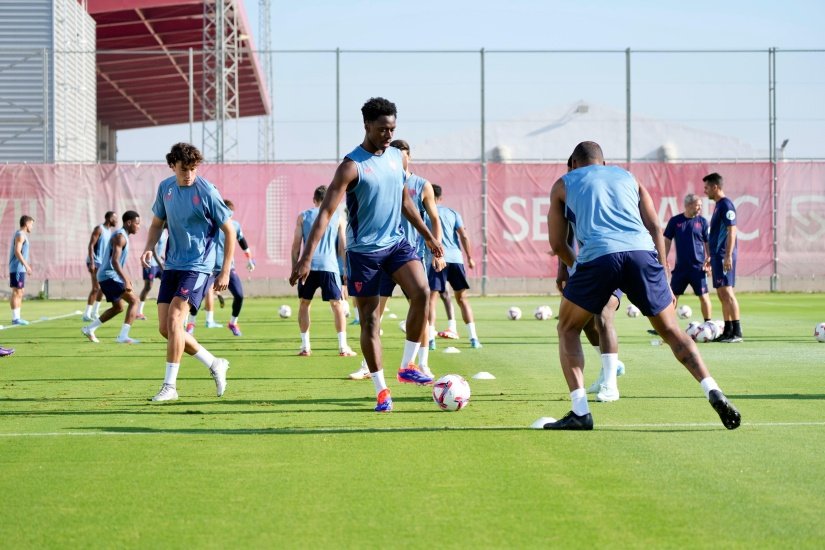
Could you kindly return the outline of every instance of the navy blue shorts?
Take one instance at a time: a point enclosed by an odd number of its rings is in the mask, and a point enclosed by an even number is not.
[[[453,291],[462,291],[470,288],[466,278],[465,268],[463,263],[447,263],[444,269],[438,272],[431,266],[428,270],[428,279],[430,290],[441,292],[445,291],[448,281]]]
[[[672,303],[672,294],[668,285],[664,267],[659,263],[655,251],[628,251],[604,255],[582,264],[577,264],[575,270],[564,289],[564,297],[580,307],[594,314],[599,314],[617,288],[624,292],[632,303],[636,305],[645,316],[652,316],[659,313]]]
[[[149,267],[142,267],[143,279],[145,281],[152,281],[156,278],[160,278],[162,271],[160,266],[153,266]]]
[[[732,259],[732,268],[729,272],[724,272],[723,267],[724,256],[711,256],[711,270],[713,285],[714,289],[726,286],[735,287],[735,275],[737,259],[735,254]]]
[[[21,289],[25,287],[25,283],[26,273],[24,272],[15,272],[10,274],[10,288],[19,288]]]
[[[157,301],[159,303],[171,303],[173,298],[178,297],[188,302],[192,308],[198,309],[202,301],[209,286],[211,275],[207,273],[203,273],[192,271],[164,270],[162,274]]]
[[[107,301],[113,303],[120,301],[122,296],[125,291],[125,286],[123,282],[120,282],[113,279],[107,279],[99,282],[100,287]]]
[[[379,295],[381,279],[381,272],[391,275],[402,266],[412,261],[421,261],[419,257],[406,239],[400,239],[398,243],[380,251],[369,253],[361,253],[347,250],[348,277],[348,289],[351,296],[358,297],[370,297]]]
[[[339,277],[337,273],[326,271],[310,271],[305,283],[298,282],[298,294],[299,298],[307,300],[312,300],[317,289],[321,288],[322,301],[339,300],[342,298],[341,286],[339,281]]]
[[[680,271],[674,270],[671,275],[670,287],[674,295],[679,296],[683,295],[688,285],[692,288],[696,296],[701,296],[708,293],[708,289],[706,277],[706,273],[700,268],[687,271]]]

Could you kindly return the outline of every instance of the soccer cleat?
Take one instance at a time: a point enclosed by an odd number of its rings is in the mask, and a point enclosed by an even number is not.
[[[593,430],[593,421],[590,413],[581,416],[577,415],[572,411],[569,411],[562,419],[544,425],[544,429],[549,430]]]
[[[353,380],[359,380],[366,379],[370,378],[370,373],[369,369],[365,360],[362,360],[360,369],[357,371],[349,374],[349,378]]]
[[[357,353],[348,346],[345,347],[340,349],[339,352],[339,356],[342,357],[350,357],[357,356]]]
[[[310,349],[306,349],[302,348],[297,355],[302,357],[306,357],[311,356],[311,352],[312,353]]]
[[[618,361],[617,366],[617,376],[622,376],[625,374],[626,368],[625,370],[625,365],[622,361]]]
[[[218,300],[220,308],[224,308],[225,306],[225,300],[223,296],[219,293],[218,294],[217,292],[216,297]]]
[[[81,333],[88,338],[91,342],[95,343],[99,343],[99,340],[94,333],[94,331],[90,330],[87,327],[83,326],[85,327],[81,327]]]
[[[145,315],[141,313],[140,313],[136,315],[135,319],[137,320],[146,321],[147,319]]]
[[[225,391],[227,382],[226,379],[226,373],[229,367],[229,363],[226,359],[220,358],[215,358],[212,363],[212,365],[209,370],[216,384],[216,391],[217,397],[221,397]]]
[[[474,338],[470,339],[470,347],[474,349],[478,349],[483,347],[482,345],[477,338]]]
[[[186,333],[190,334],[190,335],[194,334],[195,326],[195,324],[193,323],[187,323],[185,329]]]
[[[427,375],[422,372],[412,363],[410,363],[407,368],[400,368],[397,373],[397,380],[402,383],[411,383],[419,385],[428,385],[433,383],[433,377]]]
[[[720,341],[720,342],[725,343],[739,343],[743,342],[743,338],[741,336],[733,335],[725,339],[721,340]]]
[[[620,395],[617,387],[610,388],[605,384],[601,384],[598,391],[596,396],[596,400],[600,402],[611,402],[619,400]]]
[[[234,336],[238,337],[242,335],[242,334],[237,324],[229,323],[227,326]]]
[[[176,389],[174,385],[164,383],[161,388],[159,392],[150,400],[156,402],[173,401],[178,399],[178,395]]]
[[[357,317],[350,322],[350,325],[360,325],[360,321]]]
[[[450,339],[459,339],[459,335],[456,332],[449,330],[445,331],[441,331],[437,333],[437,336],[441,338]]]
[[[85,322],[92,322],[94,317],[88,316],[84,314],[81,318],[82,321]]]
[[[15,353],[15,349],[13,348],[8,348],[0,347],[0,357],[5,357],[13,355]]]
[[[118,337],[117,336],[116,341],[117,343],[126,344],[138,344],[140,340],[134,339],[128,336],[124,338]]]
[[[30,324],[29,321],[20,318],[18,319],[13,319],[12,321],[12,325],[25,326]]]
[[[435,339],[430,339],[428,344],[429,350],[436,350],[436,344]]]
[[[392,411],[393,407],[392,399],[390,393],[389,389],[385,388],[378,393],[377,400],[377,404],[374,410],[377,412],[388,412]]]
[[[719,416],[724,426],[730,430],[738,428],[741,422],[741,416],[737,409],[729,402],[724,394],[719,390],[710,390],[708,399],[711,405]]]
[[[657,336],[659,335],[657,331],[654,329],[647,329],[647,333],[651,335]]]
[[[224,326],[223,325],[214,321],[206,321],[205,324],[206,328],[221,328]]]
[[[422,373],[426,376],[434,379],[434,375],[430,369],[427,365],[421,365],[419,367]]]

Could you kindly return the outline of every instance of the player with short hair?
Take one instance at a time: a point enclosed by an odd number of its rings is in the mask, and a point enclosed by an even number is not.
[[[113,211],[107,211],[104,216],[104,221],[93,229],[87,248],[86,265],[91,277],[92,285],[87,301],[87,306],[81,319],[85,322],[90,322],[99,316],[99,309],[104,296],[100,289],[97,272],[102,262],[102,256],[117,225],[117,214]]]
[[[736,210],[732,201],[728,198],[723,190],[724,181],[721,175],[715,172],[703,177],[704,191],[707,197],[716,203],[711,219],[708,239],[711,271],[713,284],[721,303],[724,321],[724,331],[715,341],[726,343],[739,343],[743,341],[740,320],[739,304],[734,292],[738,245],[736,221]]]
[[[466,255],[468,268],[472,270],[475,266],[468,234],[461,216],[456,210],[442,205],[442,188],[438,185],[433,185],[433,191],[443,234],[444,259],[446,264],[445,269],[438,271],[432,267],[428,270],[428,280],[430,291],[429,326],[434,328],[436,317],[436,306],[440,293],[446,289],[448,281],[458,304],[466,327],[471,348],[476,349],[483,347],[478,338],[472,308],[465,292],[470,288],[467,280],[463,255]]]
[[[19,229],[15,231],[11,243],[9,261],[9,272],[11,293],[10,298],[10,306],[12,314],[12,325],[27,325],[30,323],[21,317],[21,312],[26,276],[31,274],[32,270],[29,260],[29,241],[28,237],[33,228],[34,218],[24,214],[19,221]]]
[[[559,421],[537,421],[547,430],[592,430],[593,426],[583,379],[584,360],[580,339],[581,330],[588,321],[602,310],[616,288],[621,289],[649,320],[671,349],[674,355],[696,379],[726,428],[735,429],[740,425],[741,415],[724,395],[706,367],[696,345],[678,326],[673,306],[674,298],[668,285],[664,264],[664,243],[656,212],[649,194],[630,173],[616,166],[605,166],[602,149],[596,142],[581,142],[572,153],[572,170],[556,181],[552,188],[548,219],[550,244],[565,264],[574,269],[565,288],[560,308],[558,325],[560,362],[570,393],[573,409]],[[576,238],[581,245],[577,253],[567,242],[568,222],[575,218]]]
[[[158,308],[159,333],[167,339],[166,372],[161,389],[151,400],[157,402],[177,400],[176,381],[183,353],[190,355],[207,367],[215,383],[218,398],[224,394],[229,363],[226,359],[215,357],[192,336],[185,332],[184,324],[190,305],[199,307],[205,293],[215,265],[215,248],[218,231],[223,232],[226,244],[224,262],[214,282],[215,290],[225,290],[228,285],[235,240],[235,230],[231,220],[231,212],[223,201],[219,192],[211,183],[196,173],[203,158],[199,150],[191,144],[177,142],[166,156],[166,162],[175,174],[160,183],[152,209],[154,215],[141,261],[144,267],[148,266],[165,223],[168,231],[165,265],[157,298]]]
[[[386,271],[401,287],[410,300],[405,344],[397,379],[402,383],[431,384],[433,379],[424,375],[412,362],[417,352],[426,327],[428,300],[427,281],[421,261],[405,237],[401,225],[401,214],[412,222],[436,257],[441,257],[443,250],[420,216],[412,200],[405,191],[403,162],[400,150],[390,146],[396,126],[397,106],[383,98],[371,98],[361,108],[366,133],[363,142],[346,156],[337,169],[305,243],[304,249],[290,277],[290,285],[306,281],[311,271],[311,257],[345,194],[349,213],[347,228],[348,289],[359,310],[361,325],[361,348],[368,365],[377,395],[376,412],[389,412],[394,407],[384,377],[378,315],[380,274]]]
[[[310,272],[305,281],[299,281],[297,291],[300,300],[298,318],[301,341],[299,356],[310,356],[312,352],[309,329],[311,325],[311,305],[315,292],[320,288],[322,300],[329,303],[332,313],[338,340],[339,357],[351,357],[357,355],[350,347],[347,342],[346,322],[342,290],[342,279],[346,282],[346,268],[344,268],[343,275],[339,274],[339,258],[344,257],[346,244],[345,227],[346,223],[338,208],[332,215],[324,233],[311,257]],[[297,216],[291,252],[293,270],[299,261],[302,243],[306,243],[314,223],[318,216],[328,188],[323,185],[316,188],[313,193],[313,207],[303,211]]]
[[[671,275],[670,287],[678,302],[689,284],[699,299],[704,321],[711,321],[712,309],[707,287],[706,274],[710,267],[710,257],[708,243],[708,222],[701,214],[702,199],[693,193],[688,193],[684,199],[684,212],[670,218],[664,231],[666,258],[669,254],[671,247],[675,242],[675,265]]]
[[[97,275],[101,291],[112,305],[88,325],[81,328],[81,333],[94,343],[100,342],[95,333],[97,328],[123,311],[122,301],[128,303],[124,323],[116,340],[117,343],[135,344],[140,342],[130,337],[129,333],[131,326],[137,315],[138,301],[133,292],[131,280],[124,268],[128,257],[129,245],[129,236],[135,234],[140,226],[140,216],[136,211],[128,210],[122,216],[123,226],[113,234],[101,256],[101,262]]]
[[[161,233],[159,240],[153,249],[153,253],[149,263],[149,267],[142,267],[142,276],[144,284],[139,297],[139,306],[136,320],[146,320],[144,313],[145,302],[152,287],[155,279],[160,279],[163,269],[163,258],[165,254],[166,243],[168,236],[168,232],[164,230]]]

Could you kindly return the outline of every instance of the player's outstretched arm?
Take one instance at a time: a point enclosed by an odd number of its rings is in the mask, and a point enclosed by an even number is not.
[[[231,218],[227,218],[227,220],[221,225],[220,229],[224,234],[224,256],[221,270],[215,279],[213,287],[215,291],[222,291],[227,289],[235,250],[236,233],[234,225]]]
[[[402,213],[406,219],[412,223],[415,228],[424,239],[427,246],[432,252],[435,257],[441,257],[443,254],[443,248],[440,241],[440,238],[436,238],[423,220],[409,195],[402,188]],[[440,231],[440,223],[437,215],[432,220],[433,224],[439,223],[439,233]]]
[[[568,223],[564,215],[565,211],[564,209],[566,197],[564,182],[560,177],[554,184],[551,190],[551,197],[550,205],[547,216],[548,230],[548,237],[551,248],[555,251],[558,256],[559,260],[568,266],[572,266],[575,261],[576,254],[571,246],[568,242]]]
[[[143,252],[141,256],[141,263],[143,267],[149,268],[151,259],[154,253],[154,249],[159,239],[164,226],[164,220],[162,220],[154,215],[148,231],[147,241]]]
[[[659,261],[663,266],[668,267],[667,256],[663,235],[651,196],[643,186],[638,184],[640,199],[639,206],[641,218],[644,225],[652,237]]]

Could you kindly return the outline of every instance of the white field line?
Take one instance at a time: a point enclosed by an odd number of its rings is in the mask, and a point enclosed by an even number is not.
[[[5,433],[0,432],[0,438],[51,437],[130,436],[171,435],[179,436],[186,435],[196,436],[211,435],[278,435],[324,433],[392,432],[445,431],[484,431],[529,430],[529,426],[484,426],[419,428],[397,427],[306,427],[284,428],[220,430],[196,429],[165,430],[161,428],[156,431],[151,430],[137,431],[100,431],[78,432],[74,431],[58,432]],[[601,430],[607,431],[634,428],[700,428],[711,427],[723,429],[719,422],[707,423],[659,423],[613,424],[597,425],[595,432]],[[761,422],[743,423],[742,428],[825,427],[825,421],[803,421],[799,422]]]
[[[78,310],[70,313],[48,317],[42,317],[38,319],[30,321],[29,325],[71,317],[79,315],[82,315],[82,312]],[[0,330],[6,330],[14,328],[19,328],[27,325],[15,325],[9,324],[7,325],[0,325]]]

